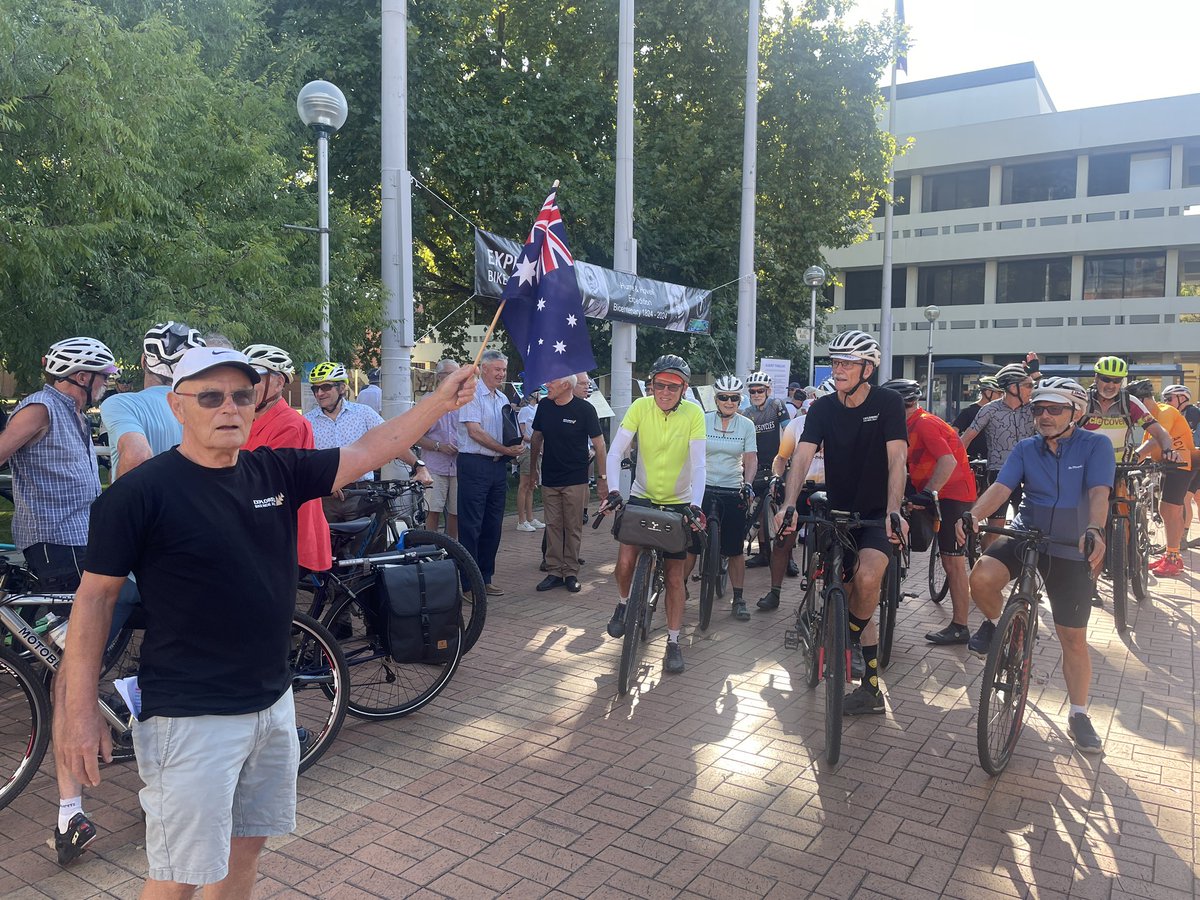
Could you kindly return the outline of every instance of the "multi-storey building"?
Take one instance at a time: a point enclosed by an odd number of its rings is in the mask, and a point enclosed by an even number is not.
[[[897,92],[896,133],[909,148],[897,159],[893,239],[893,374],[925,379],[929,327],[922,308],[934,304],[941,309],[933,335],[934,362],[951,356],[1005,364],[1035,349],[1046,363],[1089,364],[1099,355],[1116,353],[1138,364],[1183,363],[1194,389],[1200,369],[1200,94],[1059,112],[1054,107],[1032,62],[900,85]],[[883,249],[882,208],[867,241],[825,253],[840,281],[827,331],[856,327],[879,334]],[[935,377],[935,397],[945,390],[946,380]]]

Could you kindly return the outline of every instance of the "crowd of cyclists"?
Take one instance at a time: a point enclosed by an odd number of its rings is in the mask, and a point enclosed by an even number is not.
[[[1163,473],[1160,509],[1166,546],[1149,568],[1159,578],[1180,577],[1193,497],[1200,505],[1200,467],[1193,465],[1200,414],[1186,385],[1169,384],[1156,400],[1150,381],[1130,381],[1126,361],[1111,355],[1097,360],[1090,389],[1071,378],[1042,376],[1035,354],[979,380],[980,396],[950,424],[922,407],[923,385],[901,377],[879,384],[880,343],[864,331],[846,331],[828,344],[832,375],[822,384],[776,399],[767,374],[723,375],[714,384],[715,409],[707,412],[687,398],[693,375],[686,360],[670,353],[654,361],[644,397],[633,402],[616,429],[603,460],[601,515],[644,505],[681,512],[701,532],[708,514],[719,519],[735,622],[752,619],[744,594],[746,567],[770,567],[770,588],[755,604],[758,614],[770,614],[788,599],[785,578],[800,574],[794,556],[798,530],[790,511],[803,510],[812,491],[824,491],[829,507],[885,524],[858,530],[846,563],[847,623],[859,684],[843,700],[847,716],[886,712],[875,611],[892,550],[920,537],[936,542],[951,597],[951,622],[924,637],[933,645],[964,645],[982,657],[992,643],[1006,585],[1017,575],[1019,557],[1013,539],[983,537],[983,556],[970,568],[965,555],[968,533],[985,523],[1035,528],[1074,547],[1048,543],[1039,566],[1063,653],[1063,672],[1070,701],[1068,728],[1079,751],[1099,753],[1103,746],[1088,716],[1087,624],[1098,599],[1094,581],[1104,564],[1106,529],[1118,461],[1149,459],[1170,463]],[[117,369],[113,353],[99,340],[80,337],[57,342],[44,357],[45,386],[19,403],[0,436],[0,462],[13,465],[14,539],[43,589],[76,590],[85,567],[89,509],[102,492],[85,411],[97,403]],[[382,423],[376,411],[348,400],[345,367],[323,362],[311,373],[316,409],[302,418],[281,399],[296,370],[286,351],[255,343],[242,354],[258,379],[253,387],[220,396],[257,413],[245,447],[345,448]],[[142,344],[143,391],[110,396],[100,407],[110,438],[114,481],[180,442],[181,429],[166,400],[181,381],[173,368],[204,339],[185,325],[169,321],[150,328]],[[667,554],[664,569],[667,631],[663,670],[677,674],[686,668],[681,646],[689,579],[701,549],[698,534],[683,552]],[[315,571],[330,567],[328,521],[356,516],[352,502],[336,494],[302,505],[299,533],[299,563]],[[60,814],[54,837],[62,863],[77,857],[96,832],[82,808],[82,785],[59,765]],[[606,631],[622,638],[638,546],[620,544],[616,566],[617,605]],[[627,497],[617,489],[630,456],[634,475]],[[426,481],[418,456],[407,446],[400,455]],[[747,534],[757,536],[757,552],[748,558]],[[137,593],[130,582],[126,606],[137,605]],[[973,605],[981,618],[973,632],[969,621]],[[983,460],[978,479],[970,462]]]

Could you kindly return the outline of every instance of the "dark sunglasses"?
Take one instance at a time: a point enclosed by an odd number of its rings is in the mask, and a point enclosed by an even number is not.
[[[684,384],[666,383],[655,381],[651,383],[651,390],[659,392],[663,392],[678,393],[684,389]]]
[[[766,394],[766,388],[760,388],[750,388],[749,391],[750,394]]]
[[[336,390],[338,384],[334,383],[323,383],[311,386],[312,394],[317,394],[327,390]]]
[[[1032,412],[1035,417],[1043,415],[1058,416],[1071,409],[1071,406],[1062,404],[1034,404],[1032,408]]]
[[[740,401],[741,397],[737,394],[716,394],[716,400],[723,402],[735,402]]]
[[[210,409],[217,409],[223,406],[227,397],[231,398],[237,407],[245,407],[254,405],[256,398],[254,387],[232,391],[227,393],[222,391],[209,390],[192,393],[178,391],[174,392],[183,396],[194,397],[201,408]]]
[[[1095,380],[1107,384],[1119,384],[1125,379],[1101,375],[1097,375]]]

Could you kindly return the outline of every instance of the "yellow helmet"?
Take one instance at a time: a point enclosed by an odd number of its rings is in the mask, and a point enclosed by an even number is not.
[[[1118,378],[1122,379],[1128,377],[1128,367],[1126,361],[1119,357],[1113,356],[1106,356],[1099,359],[1095,365],[1094,370],[1097,375],[1101,375],[1112,378]]]
[[[339,363],[326,361],[318,364],[311,370],[309,377],[309,384],[315,384],[337,382],[348,383],[349,379],[345,367]]]

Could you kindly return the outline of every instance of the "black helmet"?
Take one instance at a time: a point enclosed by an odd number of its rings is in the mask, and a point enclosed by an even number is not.
[[[197,331],[182,323],[168,321],[153,325],[145,334],[143,344],[146,368],[152,373],[168,378],[172,376],[174,367],[189,349],[205,346],[205,342]]]
[[[1020,384],[1030,377],[1024,364],[1020,363],[1011,363],[1001,368],[995,375],[996,380],[1001,388],[1006,389],[1010,386]]]
[[[1127,382],[1126,389],[1129,394],[1141,400],[1148,400],[1154,398],[1154,387],[1152,382],[1148,379],[1142,379],[1138,380]]]
[[[686,383],[690,383],[691,377],[690,365],[681,357],[671,354],[666,354],[659,357],[652,366],[649,374],[651,378],[660,373],[674,373],[681,377]]]
[[[882,387],[896,392],[901,395],[907,405],[918,403],[922,396],[922,391],[920,383],[914,380],[901,378],[897,378],[884,383]]]

